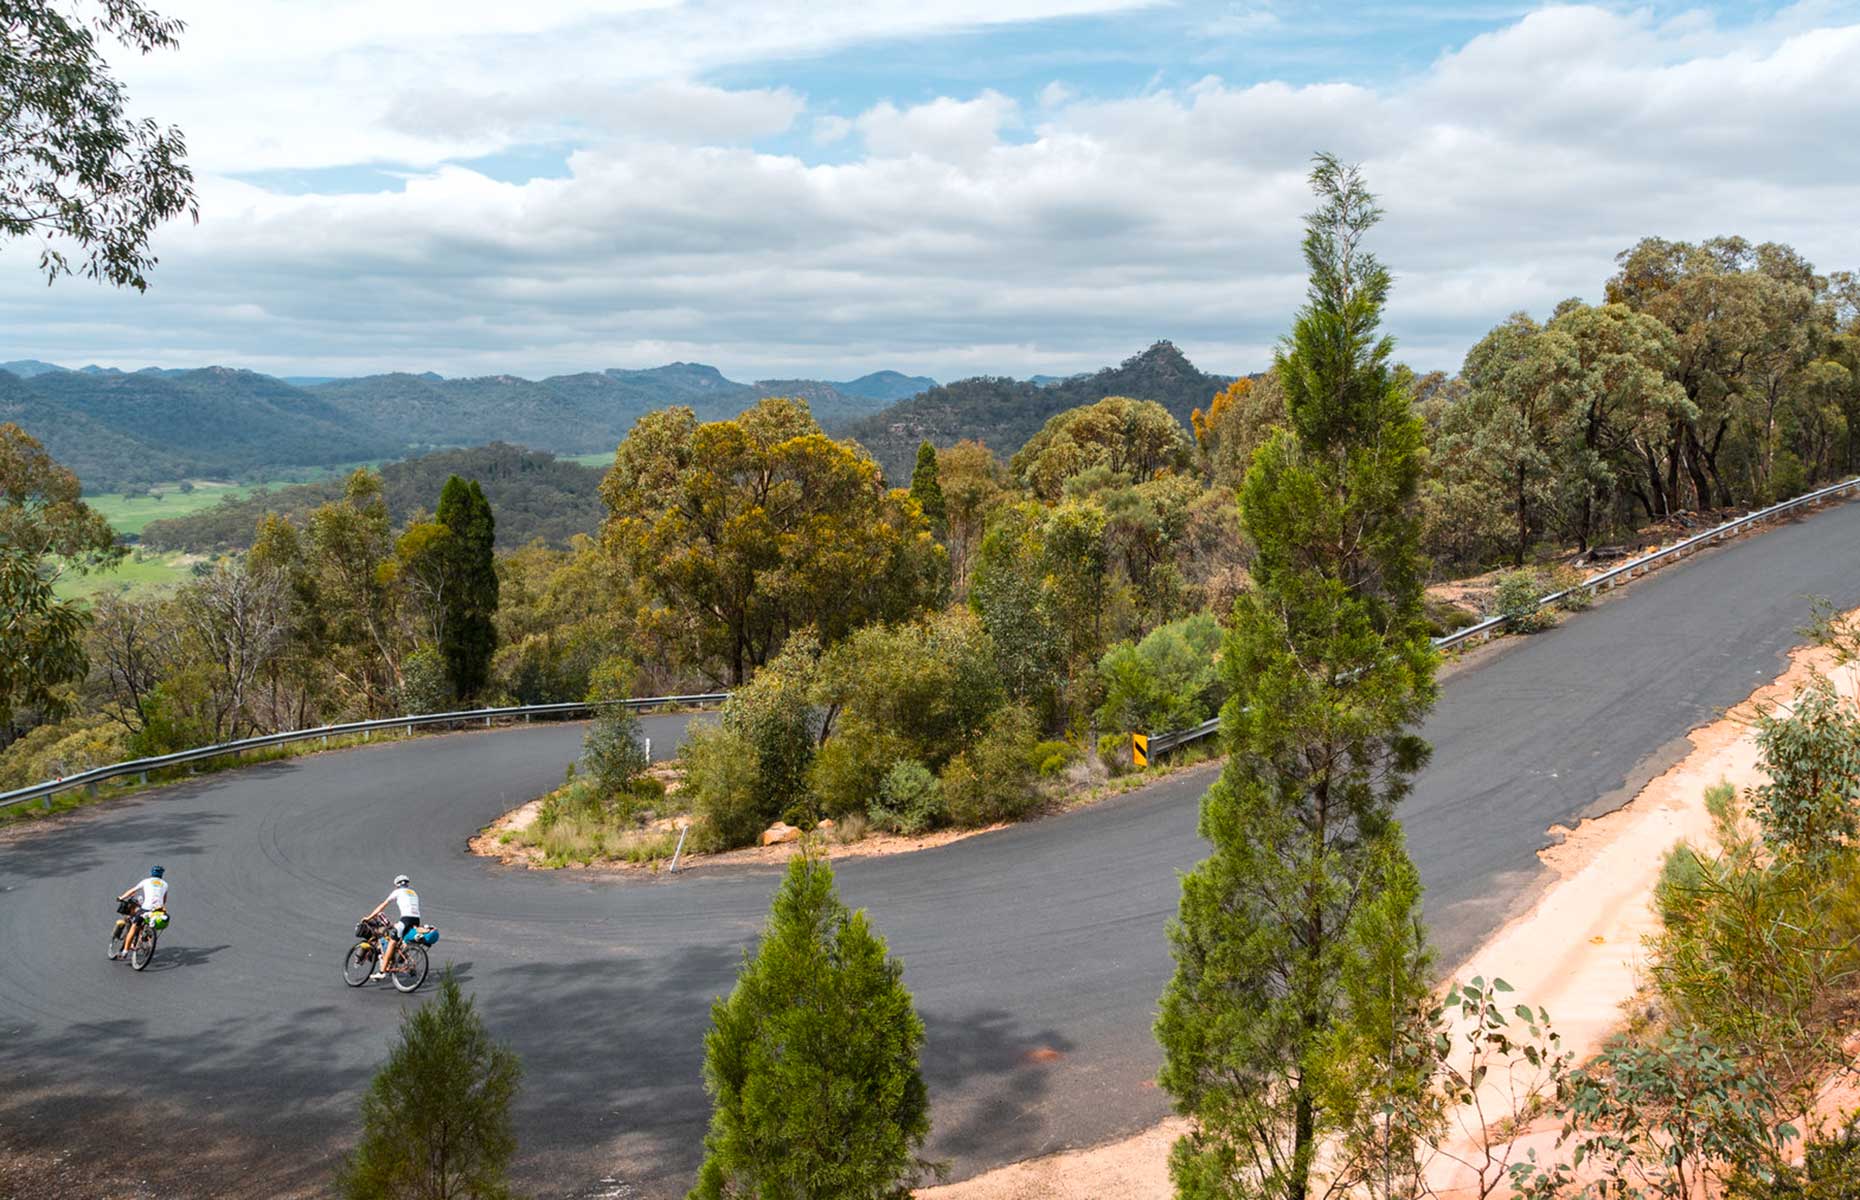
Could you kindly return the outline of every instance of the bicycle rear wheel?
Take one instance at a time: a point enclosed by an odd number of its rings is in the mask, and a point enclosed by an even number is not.
[[[144,970],[149,964],[155,952],[157,941],[157,934],[152,930],[145,927],[140,930],[131,952],[130,962],[133,969],[139,972]]]
[[[430,968],[426,947],[412,944],[406,944],[401,947],[401,964],[389,975],[398,991],[409,993],[416,991],[423,983]]]
[[[370,940],[358,943],[350,949],[344,961],[343,974],[345,983],[352,988],[363,986],[370,979],[378,953]]]

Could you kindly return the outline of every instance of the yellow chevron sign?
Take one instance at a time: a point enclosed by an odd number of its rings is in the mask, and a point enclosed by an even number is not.
[[[1140,768],[1148,765],[1148,754],[1149,740],[1147,735],[1132,733],[1132,753],[1133,765]]]

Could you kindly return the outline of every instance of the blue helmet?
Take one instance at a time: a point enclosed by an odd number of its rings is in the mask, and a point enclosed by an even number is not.
[[[163,878],[165,871],[164,866],[156,865],[150,868],[150,876],[154,878]]]

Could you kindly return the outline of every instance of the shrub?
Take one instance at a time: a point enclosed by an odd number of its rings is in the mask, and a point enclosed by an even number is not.
[[[882,830],[908,836],[920,834],[941,823],[946,816],[940,782],[924,765],[914,761],[902,761],[894,764],[884,778],[877,798],[872,802],[868,816],[871,824]]]
[[[713,1027],[705,1039],[704,1079],[714,1107],[702,1165],[691,1196],[697,1200],[722,1200],[726,1197],[815,1197],[826,1200],[904,1196],[931,1165],[918,1156],[929,1133],[929,1103],[918,1060],[925,1029],[902,982],[902,969],[861,911],[848,911],[835,894],[832,870],[825,861],[804,854],[791,860],[756,953],[746,957],[734,991],[712,1005]]]
[[[808,777],[819,811],[836,819],[847,813],[864,813],[878,798],[887,773],[898,761],[912,757],[904,739],[874,727],[856,714],[843,716],[835,732],[816,753]]]
[[[623,796],[647,768],[648,763],[641,726],[636,715],[624,708],[607,709],[591,722],[584,736],[582,758],[584,768],[607,794],[617,798]]]
[[[1818,676],[1794,693],[1791,709],[1759,712],[1757,719],[1757,741],[1766,771],[1766,782],[1753,789],[1751,814],[1760,827],[1765,844],[1776,853],[1817,862],[1852,845],[1860,829],[1860,717],[1836,693],[1825,677]]]
[[[1539,599],[1544,593],[1535,573],[1518,569],[1501,575],[1497,582],[1494,599],[1497,614],[1508,618],[1508,628],[1519,633],[1532,633],[1547,628],[1550,619],[1537,604]]]
[[[401,713],[411,715],[452,711],[455,697],[446,672],[446,662],[437,647],[428,644],[419,646],[403,661],[397,701]]]
[[[73,716],[57,723],[38,726],[7,747],[0,757],[0,791],[16,789],[124,760],[130,756],[126,737],[120,725],[101,715]]]
[[[1218,668],[1222,631],[1212,614],[1201,613],[1157,628],[1136,644],[1125,642],[1111,648],[1100,661],[1098,671],[1105,693],[1096,718],[1100,728],[1121,732],[1157,733],[1194,726],[1217,713],[1226,693]]]
[[[973,612],[955,608],[907,624],[867,626],[827,653],[820,663],[817,703],[839,707],[843,729],[851,722],[861,722],[866,729],[882,730],[905,744],[900,757],[917,759],[935,769],[973,740],[1006,697],[996,645]]]
[[[1592,607],[1595,597],[1593,590],[1579,586],[1587,576],[1583,571],[1567,564],[1558,564],[1550,573],[1549,587],[1552,592],[1560,591],[1565,593],[1557,605],[1566,611],[1583,611]]]
[[[685,769],[684,786],[696,824],[692,832],[694,849],[711,852],[752,844],[778,813],[763,787],[754,752],[744,735],[732,729],[717,726],[691,727],[681,753]]]
[[[1479,622],[1480,616],[1470,609],[1454,603],[1423,597],[1423,613],[1430,637],[1438,638]]]
[[[1042,799],[1029,755],[1035,742],[1033,717],[1025,709],[1010,706],[999,710],[975,745],[952,759],[941,776],[943,796],[951,819],[957,825],[973,827],[1014,819],[1030,811]]]
[[[1107,733],[1100,736],[1097,743],[1097,753],[1109,773],[1114,776],[1125,774],[1134,767],[1129,735],[1120,733]]]
[[[516,1054],[493,1039],[448,967],[441,979],[439,996],[402,1018],[400,1038],[363,1098],[361,1141],[337,1169],[337,1187],[346,1200],[394,1200],[416,1196],[471,1196],[491,1200],[510,1195],[504,1176],[517,1147],[509,1112],[518,1090],[521,1069]]]
[[[1851,1200],[1860,1194],[1860,1127],[1850,1124],[1833,1136],[1812,1138],[1804,1145],[1804,1160],[1801,1165],[1759,1175],[1742,1172],[1731,1180],[1726,1192],[1727,1200]]]
[[[1029,750],[1028,762],[1040,777],[1056,777],[1078,757],[1078,748],[1070,742],[1062,740],[1048,740],[1035,743]]]
[[[771,817],[787,814],[803,817],[814,807],[808,777],[819,739],[822,717],[811,697],[820,655],[820,640],[809,632],[792,636],[781,652],[761,668],[749,683],[737,689],[723,708],[721,726],[741,739],[737,747],[754,761],[756,787],[764,797],[759,807]]]

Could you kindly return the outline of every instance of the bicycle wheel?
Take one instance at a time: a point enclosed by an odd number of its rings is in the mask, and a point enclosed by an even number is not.
[[[363,941],[353,946],[345,958],[343,969],[344,983],[353,988],[363,986],[368,980],[373,971],[377,954],[373,942]]]
[[[408,944],[401,948],[401,965],[389,975],[394,985],[402,993],[415,992],[425,980],[429,969],[427,950],[423,946]]]
[[[116,958],[122,951],[123,935],[126,929],[126,924],[120,920],[112,929],[109,939],[109,952],[112,959]]]
[[[152,930],[145,927],[140,930],[139,935],[131,951],[130,963],[133,969],[139,972],[144,970],[149,964],[155,952],[157,941],[157,934]]]

